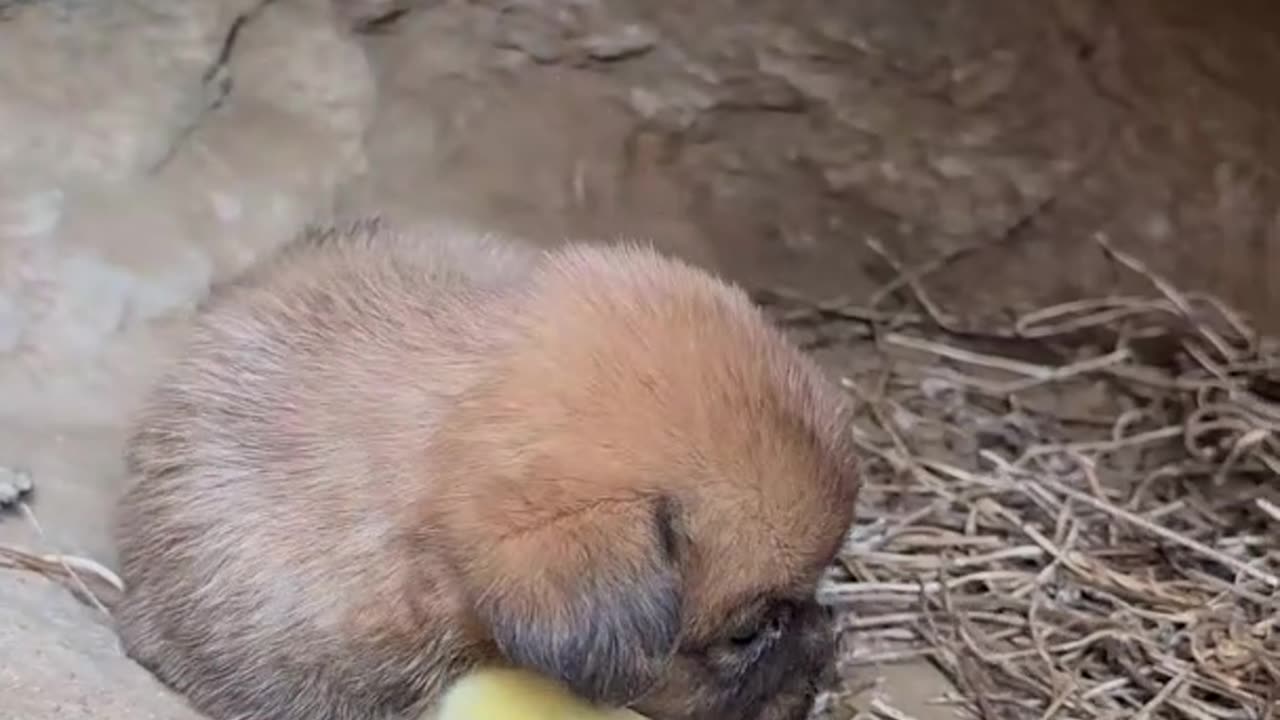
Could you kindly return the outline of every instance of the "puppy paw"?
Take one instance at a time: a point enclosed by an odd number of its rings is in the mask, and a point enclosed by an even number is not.
[[[0,509],[12,507],[27,496],[33,490],[34,484],[30,473],[23,469],[10,466],[0,465]]]

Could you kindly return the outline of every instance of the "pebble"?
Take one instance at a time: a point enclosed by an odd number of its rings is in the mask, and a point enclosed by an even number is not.
[[[559,29],[549,23],[530,16],[510,14],[503,17],[500,26],[500,37],[497,44],[499,48],[514,49],[523,53],[538,63],[547,64],[555,63],[564,57],[566,53],[565,43],[559,36]]]
[[[580,41],[579,46],[593,59],[599,61],[616,61],[644,54],[652,50],[657,44],[659,38],[656,32],[648,27],[636,24],[627,24],[615,31],[590,35]]]
[[[22,469],[0,466],[0,506],[11,506],[30,492],[33,488],[33,483],[30,473]]]

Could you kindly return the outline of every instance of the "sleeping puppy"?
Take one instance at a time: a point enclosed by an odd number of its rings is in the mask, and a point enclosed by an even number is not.
[[[742,292],[695,268],[640,247],[573,245],[545,252],[451,230],[408,237],[371,221],[308,232],[281,253],[210,295],[184,357],[156,388],[130,440],[128,459],[135,482],[122,501],[117,530],[126,592],[115,609],[127,653],[214,720],[383,720],[417,717],[458,674],[483,664],[506,664],[544,673],[590,701],[633,708],[655,720],[786,720],[804,717],[833,660],[830,620],[813,600],[817,579],[836,553],[850,520],[857,486],[841,394],[757,312]]]

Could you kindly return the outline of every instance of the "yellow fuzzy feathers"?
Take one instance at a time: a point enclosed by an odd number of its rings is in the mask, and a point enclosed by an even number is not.
[[[446,690],[439,703],[423,720],[647,720],[632,710],[596,707],[577,697],[555,682],[530,672],[501,668],[481,668],[463,676]]]

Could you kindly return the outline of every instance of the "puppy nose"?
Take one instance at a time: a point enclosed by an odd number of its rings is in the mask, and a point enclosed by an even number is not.
[[[836,620],[836,615],[834,609],[829,606],[820,604],[814,601],[810,601],[800,606],[800,619],[807,624],[832,625]]]
[[[835,660],[835,658],[828,658],[827,661],[819,663],[816,674],[814,678],[814,685],[820,691],[828,690],[836,687],[840,681],[840,677]]]
[[[831,689],[839,684],[838,660],[840,653],[840,645],[831,631],[821,633],[814,639],[809,658],[810,671],[815,687],[821,690]]]

